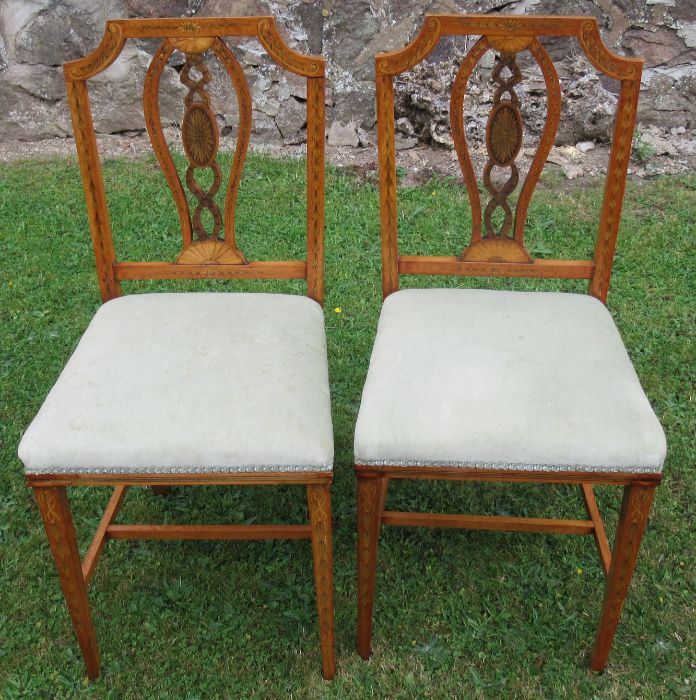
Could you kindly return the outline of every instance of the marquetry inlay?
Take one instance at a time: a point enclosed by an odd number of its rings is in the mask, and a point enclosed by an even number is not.
[[[197,201],[192,220],[193,231],[199,240],[214,239],[218,238],[222,225],[222,214],[214,198],[218,191],[221,183],[221,171],[216,161],[219,139],[219,132],[215,116],[210,108],[209,99],[206,87],[210,80],[210,74],[204,62],[201,54],[186,54],[186,61],[180,75],[180,81],[190,89],[185,99],[186,109],[182,124],[182,139],[185,152],[189,160],[189,166],[186,173],[186,184]],[[206,191],[195,178],[195,170],[209,167],[213,173],[213,182]],[[211,214],[213,221],[211,231],[206,231],[202,221],[202,214],[206,210]]]

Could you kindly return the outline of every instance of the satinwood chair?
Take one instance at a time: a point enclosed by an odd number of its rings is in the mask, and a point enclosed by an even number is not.
[[[64,70],[103,303],[22,440],[18,451],[38,504],[89,677],[99,675],[99,655],[86,590],[107,539],[311,540],[319,620],[323,676],[330,680],[335,673],[330,486],[332,479],[333,444],[323,310],[324,284],[324,132],[325,59],[299,54],[284,42],[272,17],[109,20],[101,45],[89,56],[65,64]],[[271,58],[285,70],[307,79],[307,253],[306,260],[249,261],[235,243],[235,205],[252,124],[252,100],[246,76],[224,37],[257,38]],[[86,81],[109,68],[130,38],[162,38],[144,78],[144,117],[153,148],[176,204],[183,244],[175,262],[117,261]],[[115,520],[129,487],[147,485],[158,493],[173,485],[251,485],[305,485],[309,524],[195,525],[116,524]],[[250,293],[154,293],[120,296],[123,281],[199,279],[306,279],[307,295]],[[219,133],[207,86],[212,74],[205,63],[218,59],[234,86],[239,108],[239,129],[223,207],[213,198],[223,181],[218,156]],[[191,205],[163,134],[158,105],[162,71],[175,50],[183,53],[180,79],[186,89],[181,134],[188,165],[184,179]],[[84,560],[80,560],[66,486],[110,485],[115,488]],[[204,170],[213,172],[209,189],[199,183]]]
[[[590,666],[597,671],[605,667],[666,453],[665,435],[641,387],[618,332],[605,305],[620,218],[640,84],[642,61],[614,56],[601,41],[596,20],[581,17],[428,15],[418,36],[404,49],[375,56],[380,182],[383,306],[357,421],[354,446],[358,496],[358,652],[364,659],[370,656],[378,539],[381,525],[412,526],[594,535],[606,579],[604,599]],[[530,199],[555,138],[561,112],[561,90],[552,59],[539,37],[575,37],[594,68],[621,82],[594,256],[591,260],[534,259],[525,245],[525,223]],[[452,85],[450,112],[452,135],[469,197],[472,219],[471,237],[459,255],[432,257],[399,254],[395,155],[394,78],[425,59],[444,35],[478,37],[463,60]],[[448,480],[579,484],[589,519],[577,520],[398,512],[384,509],[390,479]],[[502,291],[482,289],[399,289],[400,274],[581,279],[589,279],[589,294]],[[464,131],[464,104],[469,78],[488,50],[498,53],[491,75],[494,91],[486,132],[487,161],[483,170],[484,196],[482,202]],[[519,181],[516,159],[522,144],[523,126],[516,86],[524,79],[519,55],[538,64],[546,84],[547,112],[539,143],[515,204],[509,201]],[[612,554],[593,492],[594,484],[620,485],[625,487]],[[492,170],[503,174],[504,185]]]

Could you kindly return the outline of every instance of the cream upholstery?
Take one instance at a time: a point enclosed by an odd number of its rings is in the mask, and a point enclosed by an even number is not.
[[[611,316],[602,303],[588,295],[456,289],[403,290],[390,295],[384,303],[356,427],[355,460],[357,464],[468,466],[515,469],[661,472],[666,450],[664,433],[642,389]]]
[[[131,295],[108,302],[100,308],[20,444],[18,453],[28,473],[51,472],[303,471],[331,470],[333,445],[323,312],[318,303],[299,295],[178,293]]]

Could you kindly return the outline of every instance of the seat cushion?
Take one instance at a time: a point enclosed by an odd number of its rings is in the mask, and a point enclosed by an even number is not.
[[[75,472],[322,471],[332,468],[333,444],[323,310],[314,300],[294,295],[223,293],[133,294],[108,302],[99,309],[20,444],[19,455],[29,473]]]
[[[356,464],[444,466],[531,470],[649,472],[661,472],[666,450],[665,435],[642,389],[613,320],[604,305],[590,295],[456,289],[403,290],[389,296],[384,303],[356,427],[355,456]]]

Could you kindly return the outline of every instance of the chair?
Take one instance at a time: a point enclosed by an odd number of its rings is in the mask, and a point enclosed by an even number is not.
[[[34,492],[90,679],[99,676],[99,655],[86,590],[107,539],[311,540],[324,677],[329,680],[335,673],[330,486],[332,479],[333,444],[323,311],[324,281],[324,58],[296,53],[283,40],[272,17],[110,20],[101,44],[90,56],[65,64],[64,69],[103,303],[18,447],[28,483]],[[271,58],[284,69],[307,79],[307,260],[248,261],[235,242],[235,204],[251,130],[252,105],[249,87],[239,62],[223,39],[228,36],[257,37]],[[144,80],[144,116],[155,153],[175,201],[184,244],[175,262],[137,262],[116,260],[86,81],[105,70],[119,55],[127,38],[162,38]],[[158,493],[173,485],[252,485],[305,485],[310,524],[180,525],[116,524],[115,520],[129,487],[146,485]],[[211,75],[204,61],[207,50],[223,64],[238,98],[240,122],[223,212],[213,197],[223,180],[217,158],[219,132],[206,87]],[[120,295],[123,280],[200,279],[306,279],[307,295],[251,293],[172,293]],[[158,105],[161,71],[176,48],[186,56],[179,78],[187,90],[181,134],[188,163],[185,182],[196,209],[192,211],[163,134]],[[112,495],[84,560],[80,560],[66,486],[114,486]],[[207,192],[199,182],[202,170],[212,169],[212,184]]]
[[[453,15],[428,15],[418,36],[404,49],[375,56],[380,184],[383,305],[356,426],[354,447],[358,498],[358,652],[369,658],[379,532],[382,525],[455,528],[594,535],[607,582],[591,663],[592,670],[605,667],[665,457],[665,435],[643,391],[605,304],[617,237],[640,83],[642,61],[614,56],[601,41],[595,19],[576,17]],[[576,37],[589,61],[599,70],[621,82],[607,178],[593,260],[534,260],[524,244],[525,222],[530,199],[552,145],[560,117],[560,87],[554,64],[538,37]],[[394,123],[394,78],[426,58],[443,35],[479,36],[463,60],[453,83],[450,106],[452,134],[472,210],[471,242],[455,257],[399,256]],[[580,485],[589,519],[573,520],[399,512],[384,509],[390,479],[520,482]],[[488,49],[499,53],[491,77],[495,90],[486,132],[487,162],[482,176],[489,200],[483,208],[464,132],[463,109],[468,79]],[[514,208],[509,201],[519,179],[515,160],[522,142],[522,119],[515,87],[523,78],[517,56],[527,51],[542,70],[547,92],[547,117],[537,150]],[[589,279],[589,295],[476,289],[399,289],[400,274],[579,279]],[[593,491],[595,483],[624,486],[615,544],[611,553]],[[507,183],[499,186],[490,175],[494,166],[503,170]]]

